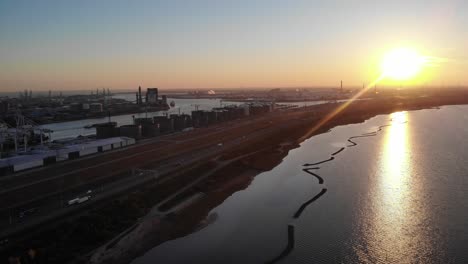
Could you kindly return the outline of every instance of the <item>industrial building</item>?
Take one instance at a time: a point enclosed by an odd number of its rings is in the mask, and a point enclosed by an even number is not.
[[[174,129],[176,131],[180,131],[188,127],[190,127],[192,126],[191,117],[190,115],[180,115],[172,114],[171,116],[170,114],[170,119],[174,120],[173,121]]]
[[[130,138],[139,139],[142,137],[142,126],[138,125],[123,125],[118,128],[119,136],[130,137]]]
[[[149,104],[159,104],[158,95],[158,88],[147,88],[146,97],[146,103]]]
[[[200,110],[192,111],[192,125],[195,127],[200,127],[207,126],[212,124],[241,118],[245,116],[261,114],[271,112],[274,108],[274,104],[270,103],[251,103],[247,104],[244,104],[240,106],[228,106],[217,108],[213,108],[213,111],[206,111]]]
[[[135,139],[126,137],[115,137],[111,138],[94,140],[68,144],[56,149],[51,149],[31,151],[26,154],[0,159],[0,176],[4,176],[10,174],[25,170],[49,165],[60,161],[71,160],[94,154],[124,147],[135,144]]]
[[[140,136],[145,138],[150,137],[154,137],[160,134],[160,130],[158,125],[154,122],[153,118],[138,118],[134,119],[134,125],[136,125],[140,127],[140,132],[141,130]]]
[[[89,104],[89,111],[93,113],[99,113],[103,112],[103,105],[100,103],[93,103]]]
[[[141,136],[145,138],[154,137],[160,135],[160,129],[158,125],[159,124],[144,124],[142,125],[141,126]]]
[[[170,133],[174,131],[174,120],[169,118],[166,116],[155,116],[154,118],[153,116],[154,123],[157,124],[161,133]]]
[[[164,94],[161,99],[159,99],[159,95],[158,88],[147,88],[145,96],[145,100],[143,100],[142,95],[142,90],[141,85],[139,88],[138,86],[138,90],[136,93],[136,104],[140,106],[144,106],[144,109],[147,110],[149,109],[153,111],[168,110],[169,106],[167,102],[167,98]]]
[[[97,139],[104,139],[108,138],[115,137],[119,136],[120,134],[119,128],[116,127],[117,124],[114,122],[110,122],[108,123],[104,123],[96,125],[96,135]]]
[[[197,110],[188,115],[184,114],[180,115],[175,114],[143,118],[135,118],[132,125],[126,125],[118,127],[116,122],[96,124],[96,140],[84,139],[75,139],[74,143],[66,142],[58,142],[59,147],[52,149],[50,147],[46,149],[29,151],[26,155],[21,155],[0,159],[0,176],[5,175],[32,168],[44,166],[66,160],[71,160],[101,152],[103,152],[133,144],[139,139],[155,137],[162,134],[172,133],[176,131],[185,131],[189,128],[198,127],[202,127],[238,119],[251,115],[257,115],[267,113],[274,110],[274,103],[262,103],[256,102],[235,106],[236,105],[216,108],[210,111]],[[149,90],[147,100],[151,101],[157,98],[157,89],[153,90]],[[89,106],[83,104],[78,106],[86,108]],[[90,109],[94,104],[89,104]]]
[[[256,115],[270,112],[274,110],[274,103],[256,103],[250,103],[239,106],[234,105],[216,108],[210,111],[198,110],[192,111],[191,115],[181,114],[183,115],[172,114],[169,116],[158,116],[143,118],[134,118],[134,125],[128,125],[117,127],[115,123],[104,123],[96,126],[97,139],[101,139],[122,136],[136,139],[156,137],[157,135],[172,133],[176,131],[182,131],[192,127],[202,127],[237,119],[252,115]],[[153,89],[152,93],[156,96],[158,91]],[[147,97],[149,101],[151,99]]]

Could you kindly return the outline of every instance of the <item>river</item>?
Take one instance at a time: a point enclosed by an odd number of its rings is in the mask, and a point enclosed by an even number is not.
[[[144,117],[151,117],[166,114],[164,113],[172,114],[176,114],[180,113],[191,114],[191,112],[197,108],[201,110],[210,110],[215,107],[219,107],[221,103],[219,99],[184,99],[170,98],[167,100],[175,102],[175,106],[167,111],[152,112],[144,113],[128,114],[113,116],[111,117],[111,121],[115,122],[119,125],[128,125],[133,123],[133,115],[137,118]],[[107,116],[102,118],[94,118],[72,121],[42,125],[41,127],[53,130],[51,136],[52,140],[76,137],[80,135],[92,135],[96,133],[95,128],[87,129],[83,128],[86,126],[98,123],[108,122]],[[117,94],[112,97],[114,98],[125,99],[130,101],[135,98],[133,94]]]
[[[209,214],[217,216],[215,221],[206,227],[185,237],[166,242],[150,250],[134,260],[132,264],[163,263],[264,263],[270,261],[281,263],[468,263],[468,224],[468,167],[466,163],[468,156],[468,106],[445,106],[440,108],[396,113],[374,117],[363,123],[336,127],[328,133],[315,136],[301,143],[300,147],[290,151],[281,163],[270,171],[259,174],[246,189],[233,194]],[[310,170],[325,181],[321,185],[318,178],[302,169],[317,168]],[[331,160],[317,165],[311,164]]]
[[[191,112],[197,109],[202,110],[211,110],[216,107],[231,105],[238,105],[244,102],[230,102],[222,101],[219,99],[190,99],[168,98],[168,101],[174,101],[176,107],[173,107],[167,111],[150,112],[146,113],[127,114],[114,116],[111,117],[111,121],[116,122],[119,126],[133,124],[133,115],[137,118],[158,116],[167,114],[191,114]],[[80,135],[85,136],[96,134],[95,128],[85,129],[84,126],[100,123],[108,122],[108,117],[103,117],[101,118],[94,118],[64,122],[41,125],[41,127],[52,130],[51,139],[55,140],[67,138],[73,138]],[[129,101],[135,101],[135,94],[115,94],[112,98],[123,99]],[[300,106],[324,103],[324,101],[316,101],[314,102],[299,102],[281,103],[284,104]]]

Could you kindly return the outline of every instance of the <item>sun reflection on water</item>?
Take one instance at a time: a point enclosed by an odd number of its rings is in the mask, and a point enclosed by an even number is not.
[[[408,126],[406,122],[408,117],[406,112],[398,112],[391,115],[392,121],[391,126],[387,128],[384,142],[382,155],[376,159],[378,168],[371,182],[372,187],[368,199],[368,210],[362,214],[361,230],[362,240],[356,251],[359,261],[363,263],[412,263],[421,261],[421,253],[427,250],[423,236],[419,230],[425,218],[425,212],[423,204],[417,197],[421,191],[420,184],[411,177],[412,167],[410,153],[410,143],[408,133]]]
[[[406,121],[406,112],[398,112],[391,115],[392,119],[392,123],[387,134],[384,150],[383,164],[381,174],[381,182],[380,190],[382,191],[383,201],[389,207],[384,210],[387,213],[400,215],[400,214],[404,213],[404,206],[405,202],[403,199],[408,190],[409,186],[408,186],[410,166],[408,156],[408,147],[407,126],[404,122]]]

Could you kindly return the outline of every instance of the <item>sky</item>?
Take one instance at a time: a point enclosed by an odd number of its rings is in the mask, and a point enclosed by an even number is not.
[[[394,0],[390,1],[364,0],[323,1],[305,0],[242,0],[232,1],[210,0],[131,1],[111,0],[87,1],[53,0],[0,0],[0,91],[93,89],[105,87],[113,89],[125,89],[137,87],[184,88],[314,87],[337,86],[342,79],[346,86],[361,86],[374,80],[380,75],[381,59],[387,51],[397,47],[410,47],[425,55],[438,58],[437,64],[425,69],[421,76],[408,81],[408,85],[468,85],[468,10],[468,1],[459,0],[433,1]]]

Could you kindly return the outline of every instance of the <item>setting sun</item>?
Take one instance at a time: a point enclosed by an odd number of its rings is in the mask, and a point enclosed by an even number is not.
[[[422,69],[425,63],[425,58],[418,53],[414,50],[406,48],[399,48],[391,51],[386,54],[383,59],[382,64],[382,71],[384,76],[397,80],[406,80],[411,78],[417,75]]]

